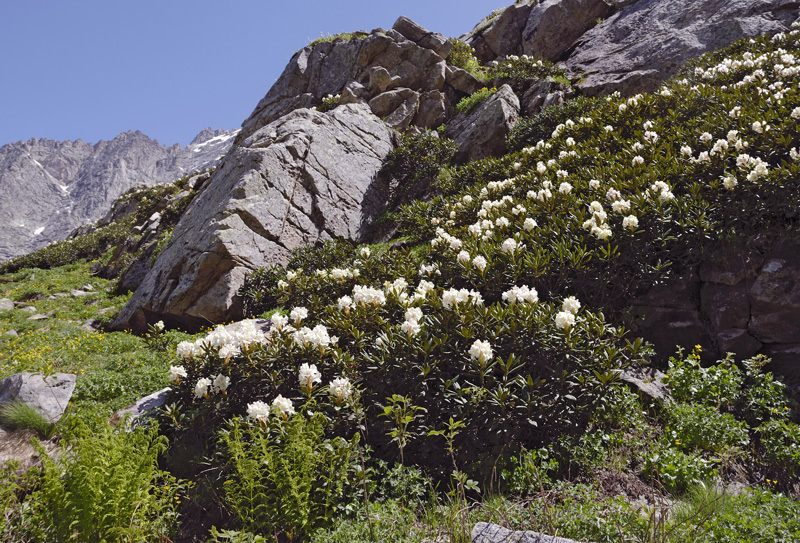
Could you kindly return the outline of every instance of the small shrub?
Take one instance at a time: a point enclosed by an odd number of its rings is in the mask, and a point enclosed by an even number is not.
[[[450,40],[453,46],[447,59],[447,63],[458,68],[464,69],[475,77],[480,79],[484,79],[484,69],[476,57],[474,49],[466,43],[456,38]]]
[[[520,56],[512,55],[498,61],[494,61],[487,66],[486,73],[487,78],[494,81],[511,80],[511,84],[515,91],[522,91],[531,79],[545,79],[549,77],[556,78],[570,86],[565,70],[546,60],[533,58],[527,55]]]
[[[714,406],[723,409],[731,408],[738,398],[743,384],[743,378],[741,370],[736,366],[731,355],[716,365],[706,368],[701,367],[699,350],[696,350],[685,358],[670,357],[666,381],[669,385],[673,397],[680,402],[696,402]]]
[[[713,465],[713,461],[707,459],[697,453],[685,453],[676,448],[664,446],[657,453],[645,459],[644,471],[646,475],[659,482],[670,491],[679,494],[684,492],[690,487],[715,478],[719,475]]]
[[[470,111],[474,106],[483,101],[498,91],[496,87],[489,88],[485,87],[460,100],[456,106],[457,112],[464,114]]]
[[[157,458],[167,447],[166,438],[158,435],[158,428],[154,425],[127,432],[115,429],[102,419],[90,425],[82,420],[73,420],[64,431],[62,445],[65,452],[54,462],[42,449],[43,472],[41,486],[30,498],[40,539],[50,541],[68,541],[78,536],[85,542],[158,540],[171,536],[177,520],[176,498],[182,487],[174,478],[158,469]]]
[[[766,454],[765,460],[786,470],[793,474],[800,474],[800,426],[794,423],[783,420],[772,420],[761,425],[755,429],[760,438],[760,442]]]
[[[231,422],[229,429],[223,432],[221,440],[228,460],[230,475],[225,482],[226,501],[244,529],[251,532],[268,535],[283,533],[292,541],[300,540],[313,529],[327,524],[333,519],[349,485],[358,485],[359,481],[355,476],[357,435],[349,442],[341,438],[324,439],[325,422],[322,413],[295,414],[285,423],[279,416],[268,422],[249,424],[236,419]]]
[[[316,107],[318,112],[324,113],[332,110],[336,108],[341,102],[341,93],[336,95],[328,95],[323,98],[320,105]]]
[[[670,444],[684,450],[695,448],[714,453],[739,454],[749,443],[748,428],[746,423],[738,421],[730,413],[721,413],[713,406],[698,404],[679,404],[668,407],[668,422],[665,432],[665,438],[669,440]]]
[[[421,133],[402,137],[399,146],[388,154],[381,169],[381,174],[385,175],[396,181],[400,187],[410,187],[419,180],[436,176],[441,169],[450,164],[458,148],[454,142],[431,131],[426,131]]]

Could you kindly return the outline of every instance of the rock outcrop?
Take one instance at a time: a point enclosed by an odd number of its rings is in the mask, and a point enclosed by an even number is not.
[[[411,126],[423,128],[435,128],[452,114],[455,104],[462,97],[478,89],[476,80],[461,70],[454,69],[445,63],[453,44],[440,34],[428,31],[406,17],[400,17],[390,30],[379,29],[305,47],[294,55],[275,84],[243,123],[237,142],[243,141],[257,130],[295,109],[319,106],[328,95],[341,95],[341,103],[368,103],[373,112],[394,128],[404,130]]]
[[[759,247],[757,243],[747,249],[731,248],[711,256],[699,266],[699,270],[669,284],[656,287],[635,303],[634,311],[643,317],[638,332],[653,343],[661,356],[669,356],[675,345],[702,345],[705,357],[714,359],[724,356],[726,352],[734,352],[739,359],[762,353],[774,359],[774,366],[794,374],[797,370],[789,367],[800,351],[800,247],[782,242],[769,247]]]
[[[744,37],[787,31],[800,14],[800,4],[793,0],[525,0],[511,5],[499,15],[484,20],[461,39],[473,46],[479,59],[484,62],[511,55],[525,54],[557,61],[581,79],[577,86],[588,95],[607,94],[618,90],[624,94],[652,91],[690,59]]]
[[[800,3],[786,0],[639,0],[603,22],[585,34],[565,64],[571,70],[586,74],[579,86],[586,94],[604,94],[618,90],[627,94],[650,91],[674,73],[689,59],[730,43],[742,37],[786,31],[800,14]]]
[[[480,522],[475,525],[471,532],[471,543],[575,543],[579,543],[573,540],[544,534],[532,531],[512,531],[496,524]]]
[[[76,374],[57,373],[46,377],[39,374],[25,372],[10,376],[0,381],[0,404],[15,402],[23,402],[39,411],[51,424],[57,422],[63,414],[72,395],[76,384]]]
[[[9,144],[0,148],[0,261],[41,248],[51,242],[66,239],[75,228],[95,221],[103,216],[119,196],[135,185],[151,185],[173,181],[188,173],[213,166],[230,146],[236,131],[205,129],[185,149],[177,145],[166,147],[138,132],[126,132],[111,140],[91,145],[80,140],[61,142],[43,139]]]
[[[505,141],[508,134],[519,119],[520,107],[519,101],[509,85],[503,85],[499,90],[480,103],[474,106],[471,110],[457,116],[447,125],[446,134],[460,147],[456,155],[456,160],[463,162],[491,156],[498,156],[504,153],[506,148]]]
[[[162,319],[169,325],[192,329],[211,323],[227,321],[240,317],[242,304],[236,294],[247,273],[258,267],[285,262],[291,249],[334,237],[359,240],[382,207],[388,192],[375,177],[384,158],[394,146],[395,133],[363,104],[349,104],[323,114],[309,109],[296,110],[258,129],[231,150],[189,206],[174,230],[170,242],[159,255],[152,269],[112,326],[142,331],[147,323]]]

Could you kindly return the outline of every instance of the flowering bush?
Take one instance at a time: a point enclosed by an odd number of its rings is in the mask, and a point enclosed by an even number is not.
[[[401,233],[418,245],[392,251],[378,246],[362,251],[353,246],[339,252],[309,249],[303,266],[291,261],[287,269],[264,272],[267,281],[250,278],[243,291],[251,314],[279,308],[269,334],[233,352],[211,342],[183,363],[188,374],[180,385],[181,404],[213,422],[248,413],[255,401],[269,406],[279,397],[293,402],[313,398],[331,422],[331,432],[349,437],[362,428],[381,455],[394,454],[378,416],[387,397],[401,397],[420,410],[414,423],[436,431],[451,419],[465,423],[454,448],[469,452],[473,466],[504,446],[541,445],[564,433],[580,431],[623,368],[649,358],[650,349],[618,325],[634,296],[693,267],[707,250],[728,237],[775,231],[796,236],[800,146],[795,117],[800,56],[796,57],[798,32],[775,41],[765,38],[736,44],[722,57],[709,57],[650,95],[586,99],[542,116],[514,135],[511,154],[440,171],[436,183],[443,194],[426,202],[413,202],[399,211]],[[711,371],[699,378],[690,362],[681,362],[689,372],[671,371],[670,378],[678,396],[687,395],[744,421],[779,407],[776,382],[728,368]],[[406,459],[440,466],[445,460],[420,436],[405,446]],[[199,396],[192,391],[197,381],[221,375],[231,379],[223,395],[204,381]],[[351,383],[351,395],[332,385],[339,378]],[[736,396],[745,381],[745,390],[760,391]]]

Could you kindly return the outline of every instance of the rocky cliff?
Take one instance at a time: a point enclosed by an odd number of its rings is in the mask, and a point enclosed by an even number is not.
[[[383,158],[393,148],[391,129],[407,133],[440,126],[459,145],[458,159],[464,161],[505,153],[505,137],[522,115],[530,115],[577,94],[634,93],[653,89],[688,59],[744,36],[787,30],[800,13],[800,4],[786,0],[643,0],[633,1],[573,0],[524,0],[485,20],[460,39],[472,45],[479,60],[489,62],[523,54],[558,62],[572,78],[573,90],[552,78],[480,78],[448,61],[454,43],[402,16],[390,30],[376,29],[310,45],[295,54],[280,77],[243,124],[231,150],[176,227],[172,239],[113,326],[143,330],[146,322],[163,319],[189,328],[242,316],[237,292],[246,273],[264,265],[285,262],[290,249],[336,236],[363,242],[365,229],[389,194],[376,176]],[[456,104],[486,84],[500,87],[495,95],[468,111],[457,112]]]
[[[119,196],[133,186],[169,182],[191,172],[213,166],[229,149],[236,132],[210,129],[203,130],[185,149],[177,145],[165,147],[138,131],[122,133],[110,141],[101,141],[93,145],[82,141],[60,141],[37,139],[9,144],[0,148],[0,261],[35,250],[55,241],[64,239],[78,226],[90,223],[103,216]]]

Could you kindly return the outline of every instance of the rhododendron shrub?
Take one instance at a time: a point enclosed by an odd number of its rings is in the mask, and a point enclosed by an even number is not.
[[[800,161],[799,30],[788,34],[742,42],[696,62],[652,94],[585,99],[520,123],[511,140],[512,154],[439,171],[436,186],[444,193],[426,202],[414,202],[399,211],[400,231],[417,245],[400,249],[352,247],[340,252],[330,244],[281,270],[274,268],[252,275],[241,291],[253,316],[281,307],[264,339],[235,348],[205,344],[179,352],[193,355],[181,361],[187,374],[178,378],[182,405],[214,419],[247,414],[247,405],[259,401],[269,405],[279,396],[294,402],[310,394],[336,425],[336,432],[351,434],[361,429],[377,449],[391,455],[379,414],[387,397],[403,396],[422,409],[415,432],[441,428],[451,417],[466,424],[456,444],[474,458],[517,444],[532,446],[569,431],[580,431],[589,413],[626,366],[647,360],[652,352],[642,341],[626,334],[620,323],[637,295],[690,271],[722,241],[759,235],[797,238]],[[408,457],[436,462],[437,448],[421,437],[408,444]],[[346,378],[354,390],[345,403],[327,384]],[[298,370],[313,365],[320,375],[305,373],[306,393],[298,384]],[[224,394],[216,392],[212,382],[221,375],[230,379]]]

